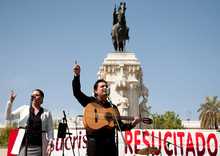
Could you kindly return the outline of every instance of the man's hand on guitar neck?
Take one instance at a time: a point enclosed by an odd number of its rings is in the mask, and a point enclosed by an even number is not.
[[[73,68],[73,70],[74,76],[80,76],[80,65],[79,64],[75,64]]]
[[[134,120],[132,122],[132,126],[134,127],[143,120],[138,116],[134,117]]]

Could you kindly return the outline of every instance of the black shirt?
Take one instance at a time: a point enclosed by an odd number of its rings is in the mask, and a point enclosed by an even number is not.
[[[94,102],[99,103],[97,99],[94,97],[90,97],[86,95],[81,91],[80,78],[79,76],[75,76],[72,82],[73,92],[74,95],[79,102],[83,107],[86,107],[88,103]],[[103,128],[96,130],[90,131],[92,130],[86,130],[87,134],[87,137],[107,138],[112,138],[114,141],[115,134],[115,130],[114,128],[104,127]],[[129,130],[133,128],[133,126],[131,126],[131,124],[124,123],[120,120],[119,119],[119,124],[120,128],[122,131],[127,130]],[[112,107],[110,103],[107,101],[103,104],[103,107],[107,108]],[[116,106],[114,104],[113,107],[114,107],[118,110]],[[117,129],[119,128],[117,127],[116,127]]]
[[[26,142],[28,146],[36,145],[41,146],[42,144],[42,126],[41,115],[43,112],[43,108],[41,107],[39,111],[35,116],[34,111],[34,110],[31,106],[30,113],[30,115],[28,120],[27,123],[27,127],[24,139],[23,140],[23,144],[24,146]]]

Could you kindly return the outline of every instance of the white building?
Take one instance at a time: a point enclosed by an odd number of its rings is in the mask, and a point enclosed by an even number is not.
[[[195,129],[200,129],[200,121],[195,121],[191,120],[193,121],[189,120],[184,120],[186,121],[182,121],[182,125],[184,128]]]

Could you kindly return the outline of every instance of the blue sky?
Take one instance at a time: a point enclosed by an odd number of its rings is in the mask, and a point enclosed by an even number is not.
[[[44,106],[48,108],[53,114],[54,118],[58,118],[62,116],[62,110],[66,111],[68,116],[74,116],[78,114],[82,114],[82,108],[72,95],[71,85],[72,75],[72,67],[76,59],[82,66],[81,82],[83,91],[88,94],[92,94],[92,87],[97,77],[97,72],[107,54],[113,51],[110,33],[112,24],[112,12],[114,7],[114,3],[119,4],[120,1],[106,0],[87,1],[83,0],[78,1],[70,0],[0,0],[0,109],[0,122],[3,122],[6,104],[11,88],[16,91],[17,97],[13,107],[15,109],[24,104],[29,104],[30,96],[33,89],[40,88],[44,90],[45,94]],[[220,0],[186,0],[182,1],[172,0],[126,0],[127,6],[126,18],[128,26],[130,29],[130,39],[126,47],[127,51],[134,52],[141,63],[144,74],[143,80],[149,91],[149,103],[152,108],[151,112],[162,113],[166,111],[175,111],[183,119],[198,119],[197,109],[204,100],[205,96],[211,95],[220,97],[220,81],[219,77],[220,65],[220,24],[219,20],[220,12]]]

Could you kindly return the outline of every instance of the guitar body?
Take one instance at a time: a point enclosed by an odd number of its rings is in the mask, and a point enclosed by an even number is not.
[[[119,115],[118,111],[111,107],[109,108],[105,108],[100,105],[96,103],[90,103],[84,108],[84,112],[83,123],[85,127],[90,129],[97,130],[101,128],[106,126],[110,128],[113,128],[115,125],[115,117],[119,116]]]
[[[85,127],[86,128],[92,130],[97,130],[106,126],[109,128],[111,128],[115,127],[116,123],[116,119],[123,120],[130,120],[130,121],[134,120],[134,117],[126,116],[120,116],[120,115],[117,109],[112,107],[106,108],[105,108],[98,104],[93,102],[88,104],[87,105],[84,109],[83,123]],[[142,122],[146,124],[152,124],[153,120],[150,118],[149,118],[143,117],[145,118],[141,118]]]

